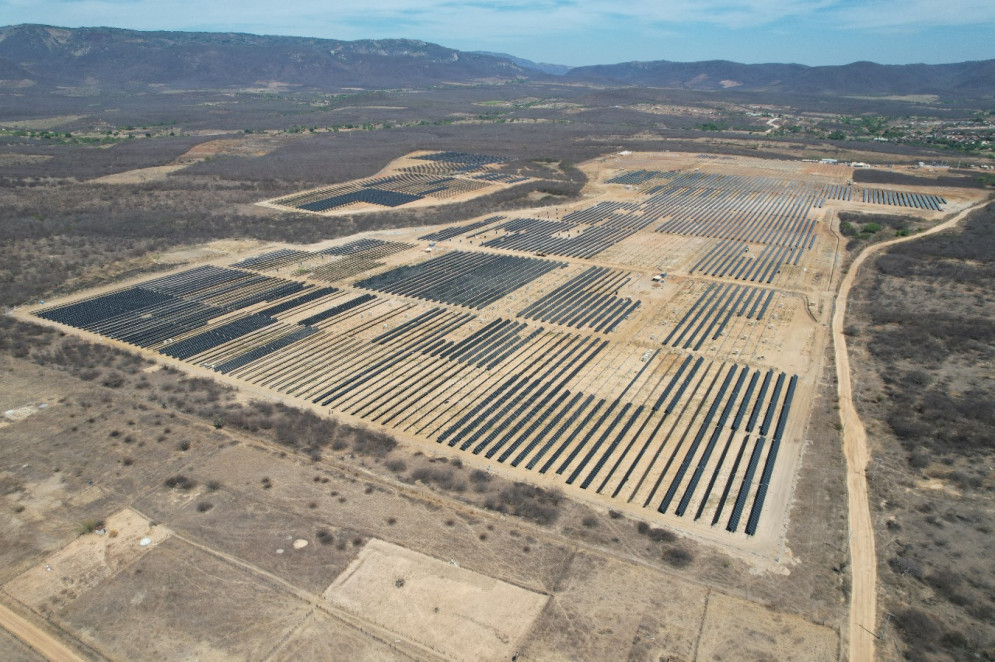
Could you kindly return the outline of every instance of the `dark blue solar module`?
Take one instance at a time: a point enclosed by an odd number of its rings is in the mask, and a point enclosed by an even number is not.
[[[369,188],[361,190],[327,198],[299,206],[300,209],[319,212],[357,202],[363,202],[390,207],[397,207],[421,199],[423,196],[402,193],[374,188]]]

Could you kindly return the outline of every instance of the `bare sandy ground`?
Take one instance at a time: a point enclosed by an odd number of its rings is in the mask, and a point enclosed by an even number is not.
[[[281,145],[280,140],[263,136],[250,136],[248,137],[210,140],[195,146],[169,164],[131,170],[104,176],[90,180],[91,183],[116,185],[139,184],[163,180],[173,173],[180,171],[192,165],[221,154],[241,156],[261,156]]]
[[[327,590],[325,596],[331,603],[420,643],[450,659],[467,660],[501,660],[510,658],[547,601],[546,596],[477,573],[380,540],[371,540],[357,558]]]

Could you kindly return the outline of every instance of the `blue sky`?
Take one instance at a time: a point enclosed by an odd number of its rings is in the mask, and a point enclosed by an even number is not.
[[[363,0],[344,3],[327,0],[292,0],[281,3],[263,0],[0,0],[0,24],[37,23],[64,26],[108,26],[150,30],[230,31],[343,39],[402,38],[420,39],[463,50],[501,51],[537,61],[576,66],[630,61],[727,59],[743,62],[793,62],[814,65],[870,60],[887,64],[919,62],[936,63],[995,58],[995,0],[393,0]]]

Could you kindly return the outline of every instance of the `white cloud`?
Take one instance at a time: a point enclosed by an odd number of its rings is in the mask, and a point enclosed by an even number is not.
[[[865,29],[883,29],[894,28],[917,29],[941,26],[957,26],[995,24],[995,0],[904,0],[900,2],[893,0],[871,0],[866,2],[852,3],[842,3],[834,9],[835,16],[845,27]]]

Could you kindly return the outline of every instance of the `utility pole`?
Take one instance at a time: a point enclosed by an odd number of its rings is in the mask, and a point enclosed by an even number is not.
[[[886,618],[883,624],[881,629],[880,634],[875,635],[878,640],[883,639],[884,635],[885,635],[888,624],[893,615],[890,611],[886,613]]]

